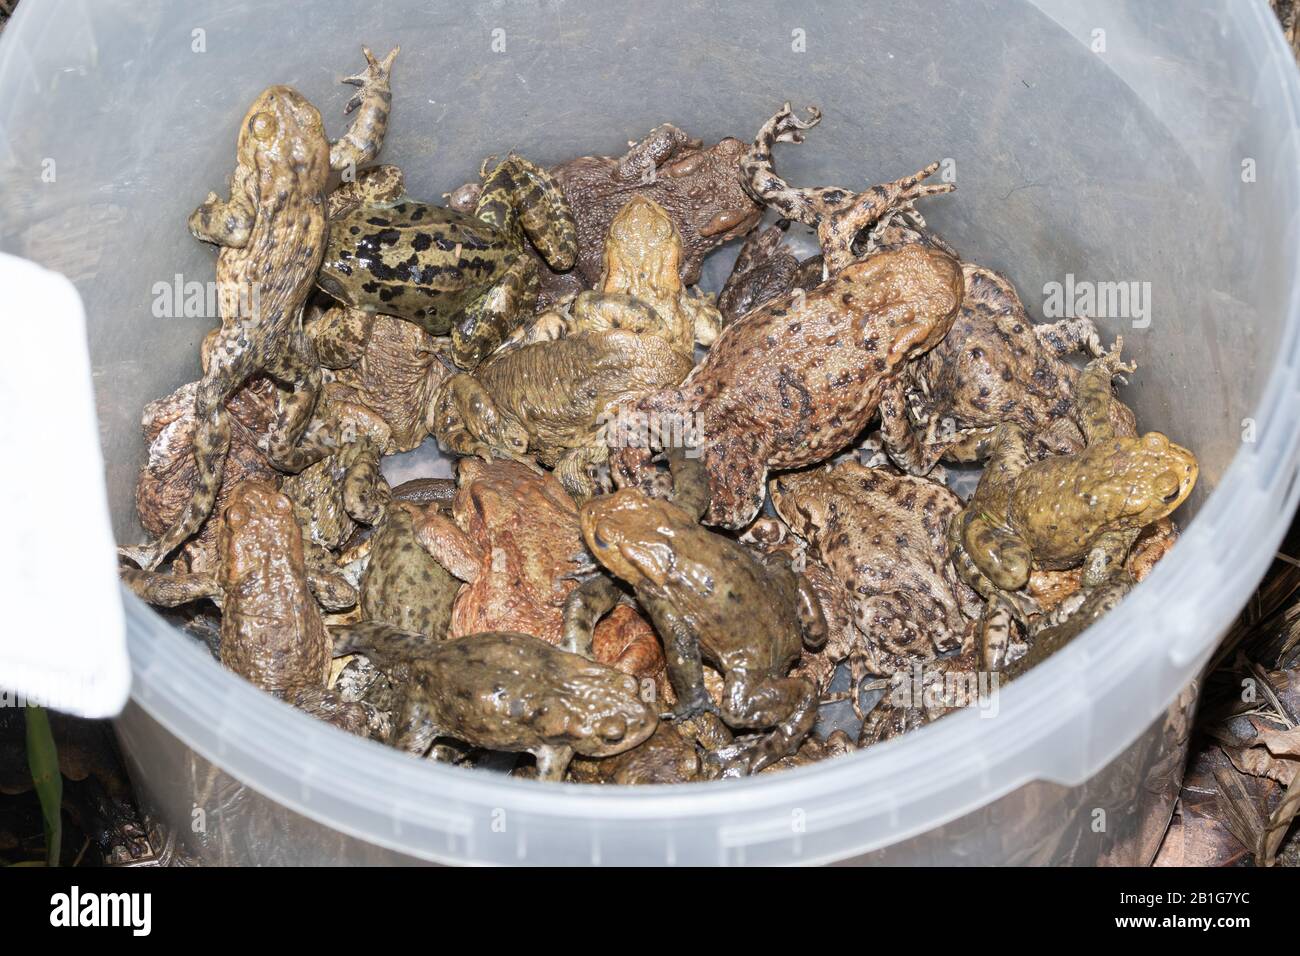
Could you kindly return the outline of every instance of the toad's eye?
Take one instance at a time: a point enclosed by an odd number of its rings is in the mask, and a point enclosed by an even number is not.
[[[275,116],[268,112],[259,112],[252,119],[250,123],[250,130],[255,139],[265,142],[275,135],[278,126]]]

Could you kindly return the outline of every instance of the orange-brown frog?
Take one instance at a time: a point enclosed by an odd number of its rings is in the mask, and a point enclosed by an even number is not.
[[[428,509],[416,526],[419,539],[436,560],[464,582],[454,602],[448,635],[453,638],[488,631],[522,631],[555,645],[561,642],[564,602],[576,585],[575,574],[590,568],[584,550],[577,506],[553,474],[540,472],[517,462],[465,458],[458,463],[459,485],[450,516]],[[592,658],[638,678],[658,679],[663,673],[664,659],[654,630],[629,606],[620,606],[602,622],[595,635]]]

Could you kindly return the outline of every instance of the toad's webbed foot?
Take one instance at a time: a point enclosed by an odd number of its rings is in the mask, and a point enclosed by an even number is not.
[[[392,65],[401,47],[395,47],[382,61],[375,58],[370,49],[362,47],[368,65],[360,73],[342,79],[343,83],[359,87],[345,106],[345,114],[356,112],[352,125],[344,136],[330,145],[330,168],[336,171],[354,170],[375,158],[381,147],[386,133],[391,105],[390,76]]]
[[[849,196],[822,215],[816,225],[828,275],[834,275],[858,259],[853,248],[858,235],[883,220],[887,215],[909,208],[918,199],[951,192],[956,188],[954,183],[927,184],[923,181],[939,169],[939,162],[933,162],[915,173],[889,183],[873,186],[863,192]]]
[[[803,143],[803,132],[820,123],[821,113],[816,107],[808,106],[809,119],[805,121],[796,117],[787,102],[760,130],[751,146],[743,155],[740,162],[741,182],[746,191],[757,201],[775,209],[785,218],[815,226],[822,216],[851,193],[838,189],[815,188],[803,189],[793,187],[776,173],[773,165],[772,148],[776,142]]]

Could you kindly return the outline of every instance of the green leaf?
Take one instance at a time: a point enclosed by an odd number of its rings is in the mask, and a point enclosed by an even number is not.
[[[47,712],[41,707],[28,705],[26,709],[26,745],[29,768],[41,806],[45,833],[48,865],[57,866],[61,851],[61,810],[63,781],[59,768],[57,749],[51,729]]]

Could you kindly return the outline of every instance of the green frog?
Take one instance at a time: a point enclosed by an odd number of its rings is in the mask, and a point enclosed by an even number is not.
[[[521,320],[532,315],[539,283],[537,262],[526,252],[525,240],[530,240],[549,266],[562,271],[572,267],[577,253],[576,227],[566,199],[549,173],[522,157],[512,155],[488,172],[489,159],[481,169],[482,188],[472,214],[400,197],[401,184],[386,166],[374,175],[375,194],[366,195],[366,179],[359,177],[351,191],[365,200],[342,210],[333,221],[319,280],[321,288],[350,308],[396,316],[413,322],[432,335],[451,335],[453,362],[470,370],[491,353]]]
[[[528,635],[505,632],[488,632],[435,643],[412,631],[335,628],[335,655],[363,653],[384,671],[399,677],[405,688],[395,746],[420,756],[429,751],[436,738],[447,737],[490,750],[533,753],[541,780],[561,781],[574,754],[601,758],[625,752],[650,737],[657,725],[656,713],[640,699],[637,679]]]
[[[330,170],[349,168],[376,155],[383,141],[390,103],[389,76],[396,49],[380,62],[366,49],[367,70],[345,81],[362,87],[347,107],[357,114],[349,134],[333,145],[327,140],[320,114],[299,92],[288,86],[271,86],[254,101],[241,124],[229,200],[212,192],[190,217],[189,229],[196,238],[219,246],[215,282],[222,291],[221,324],[196,396],[193,447],[198,479],[187,508],[156,544],[146,563],[154,569],[199,529],[215,505],[232,436],[226,402],[249,379],[262,372],[277,383],[274,422],[261,444],[271,464],[283,471],[298,472],[326,454],[333,443],[332,435],[310,427],[321,387],[321,371],[313,344],[303,329],[303,306],[315,283],[328,235],[325,192]]]
[[[686,720],[706,712],[718,715],[729,728],[768,732],[710,752],[706,758],[722,776],[750,775],[796,751],[816,722],[817,692],[810,680],[788,674],[800,659],[803,645],[819,646],[826,638],[826,625],[816,596],[806,581],[783,562],[763,563],[741,544],[702,528],[697,521],[707,505],[707,479],[696,462],[676,452],[669,458],[674,472],[675,501],[649,497],[638,489],[627,488],[586,502],[580,513],[585,542],[595,559],[615,576],[630,585],[664,641],[670,681],[678,702],[671,717]],[[591,620],[617,600],[617,590],[596,576],[573,593],[566,608],[566,644],[580,652],[590,644]],[[725,675],[721,707],[713,702],[706,690],[703,666],[705,661]]]
[[[1081,452],[1033,461],[1024,430],[1016,423],[1004,423],[996,430],[991,456],[975,492],[965,509],[951,521],[948,532],[954,562],[963,579],[992,602],[1010,599],[1015,610],[1025,611],[1023,591],[1033,570],[1083,567],[1083,587],[1098,587],[1120,568],[1142,529],[1172,513],[1189,496],[1199,472],[1195,455],[1156,431],[1133,437],[1115,435],[1112,377],[1136,367],[1121,362],[1122,339],[1117,339],[1113,349],[1088,363],[1075,388],[1080,425],[1088,445]]]
[[[218,541],[219,567],[213,571],[183,574],[122,569],[122,579],[142,600],[168,608],[206,599],[221,603],[220,660],[228,668],[259,687],[308,712],[354,733],[369,734],[373,715],[365,706],[345,701],[325,687],[330,669],[330,639],[310,587],[302,537],[290,499],[265,482],[246,481],[235,487],[223,512]]]

